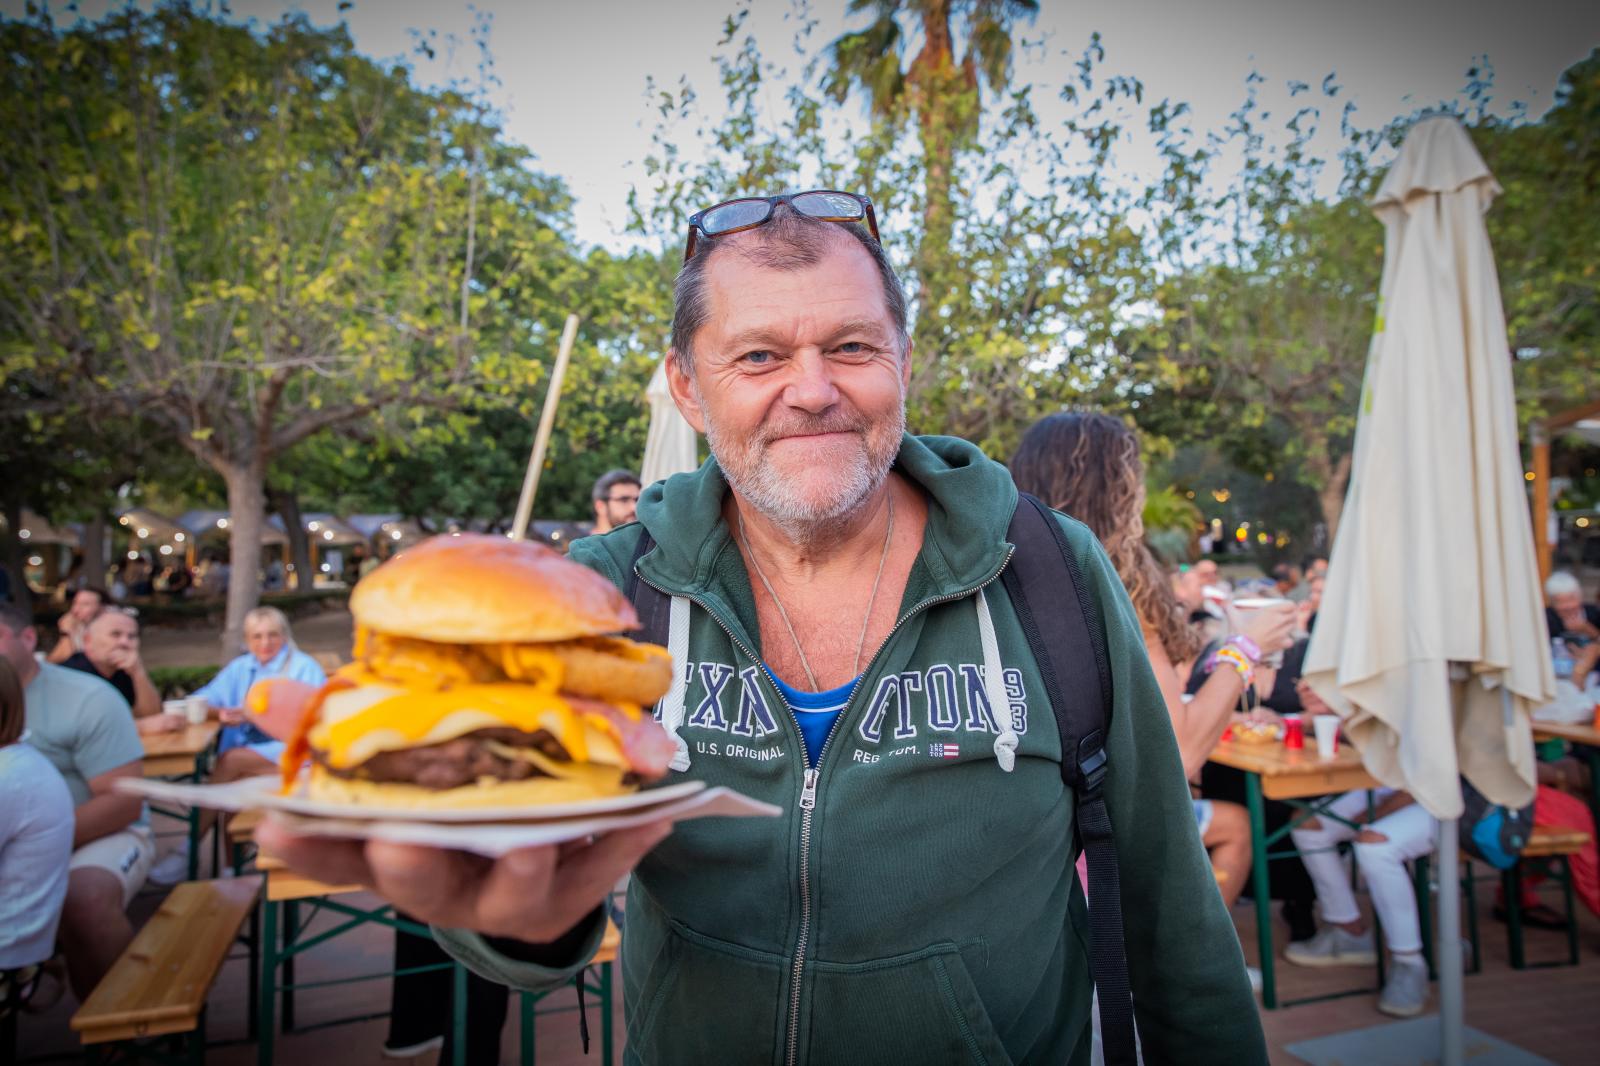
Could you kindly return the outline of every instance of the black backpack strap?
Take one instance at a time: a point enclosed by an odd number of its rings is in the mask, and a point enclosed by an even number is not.
[[[650,533],[641,526],[640,536],[627,571],[624,592],[636,610],[642,629],[634,636],[639,640],[664,646],[668,643],[670,604],[670,597],[638,578],[637,567],[639,560],[653,548],[655,543]]]
[[[1110,715],[1111,677],[1099,611],[1090,598],[1076,560],[1052,511],[1036,498],[1021,492],[1007,535],[1016,550],[1002,578],[1041,675],[1062,741],[1062,778],[1076,797],[1076,827],[1088,864],[1092,975],[1097,991],[1106,1066],[1132,1066],[1136,1061],[1133,1013],[1123,934],[1118,863],[1103,788],[1108,766],[1104,747]]]

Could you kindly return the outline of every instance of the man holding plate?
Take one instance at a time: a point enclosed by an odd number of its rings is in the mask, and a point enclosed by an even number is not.
[[[327,882],[361,882],[434,925],[439,942],[476,972],[514,987],[543,990],[566,984],[596,950],[605,922],[602,904],[617,879],[632,870],[622,955],[630,1062],[1089,1062],[1091,1039],[1090,927],[1076,874],[1075,796],[1062,782],[1062,747],[1039,667],[1002,576],[1014,553],[1006,533],[1019,498],[1006,470],[960,439],[906,435],[905,404],[912,357],[904,293],[879,243],[870,200],[850,193],[819,191],[730,201],[692,216],[677,293],[667,380],[683,416],[709,439],[712,461],[643,491],[636,524],[574,543],[570,556],[628,590],[636,577],[671,603],[666,639],[679,675],[656,713],[679,746],[669,781],[704,780],[783,807],[781,818],[703,820],[610,833],[587,845],[524,849],[492,862],[443,850],[295,837],[276,825],[262,828],[262,845],[304,873]],[[1266,1063],[1265,1046],[1237,940],[1200,844],[1175,742],[1132,609],[1111,565],[1085,526],[1055,516],[1105,644],[1111,695],[1103,799],[1114,834],[1131,998],[1146,1061]]]

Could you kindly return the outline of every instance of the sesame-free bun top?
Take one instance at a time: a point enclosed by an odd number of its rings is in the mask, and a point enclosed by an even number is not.
[[[356,585],[348,604],[357,624],[375,632],[446,643],[553,642],[636,629],[639,625],[632,606],[614,585],[600,575],[541,544],[485,534],[464,533],[436,536],[408,549],[378,567]]]

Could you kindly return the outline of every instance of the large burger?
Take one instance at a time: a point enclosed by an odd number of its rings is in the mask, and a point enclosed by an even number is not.
[[[639,626],[633,608],[609,581],[541,545],[488,535],[462,534],[432,538],[381,565],[357,585],[349,602],[356,626],[353,662],[339,670],[308,708],[283,757],[286,785],[296,779],[309,756],[309,797],[345,803],[419,808],[540,805],[619,795],[665,772],[674,745],[645,710],[671,686],[672,664],[664,649],[614,635]]]

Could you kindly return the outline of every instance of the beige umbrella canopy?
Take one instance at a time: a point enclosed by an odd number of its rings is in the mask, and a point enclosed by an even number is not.
[[[1531,799],[1536,780],[1528,714],[1554,692],[1520,460],[1510,358],[1493,258],[1482,216],[1500,189],[1461,126],[1450,117],[1424,119],[1411,130],[1373,205],[1387,232],[1380,305],[1364,383],[1347,504],[1333,549],[1325,595],[1304,665],[1306,681],[1341,715],[1370,772],[1388,785],[1408,789],[1434,816],[1451,820],[1462,813],[1458,776],[1463,774],[1493,802],[1521,806]]]
[[[640,472],[641,483],[646,486],[676,473],[693,471],[698,468],[698,439],[694,430],[679,412],[668,390],[664,360],[658,366],[646,391],[646,397],[650,407],[650,419],[645,450]]]

